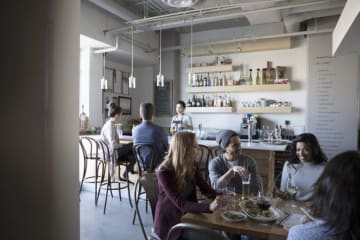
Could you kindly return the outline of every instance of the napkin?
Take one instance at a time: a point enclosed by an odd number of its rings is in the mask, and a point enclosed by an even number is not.
[[[282,223],[281,224],[285,230],[289,231],[289,229],[293,226],[301,224],[305,222],[306,218],[306,216],[301,214],[292,214]]]

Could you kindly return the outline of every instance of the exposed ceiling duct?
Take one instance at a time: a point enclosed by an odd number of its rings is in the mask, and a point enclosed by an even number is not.
[[[323,10],[308,12],[303,13],[299,14],[294,14],[289,16],[285,16],[283,19],[284,25],[287,33],[288,32],[295,32],[300,30],[300,23],[304,21],[316,18],[332,16],[341,14],[342,8],[334,8],[336,9]]]
[[[118,17],[127,21],[132,21],[138,19],[138,18],[134,13],[127,9],[122,6],[113,0],[88,0],[91,2],[109,12],[113,14]]]

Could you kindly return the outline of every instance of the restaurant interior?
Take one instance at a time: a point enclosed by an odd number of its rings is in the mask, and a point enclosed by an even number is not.
[[[360,1],[356,0],[63,0],[35,0],[24,3],[6,3],[1,12],[4,35],[1,41],[5,52],[2,69],[5,74],[1,90],[3,113],[3,137],[0,144],[5,156],[1,164],[4,191],[2,195],[2,214],[5,221],[3,239],[131,239],[136,240],[161,239],[305,239],[326,239],[320,230],[312,232],[305,227],[318,223],[328,216],[319,208],[321,188],[334,167],[349,177],[348,185],[357,183],[358,164],[360,148]],[[339,227],[332,223],[334,234],[331,239],[358,239],[359,233],[351,219],[344,222],[339,213]],[[359,211],[359,192],[352,191],[346,204]],[[152,154],[144,156],[143,148],[149,148]],[[348,163],[349,169],[340,164]],[[146,129],[150,125],[154,132]]]

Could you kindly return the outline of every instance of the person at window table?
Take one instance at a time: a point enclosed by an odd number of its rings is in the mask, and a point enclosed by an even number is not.
[[[250,193],[256,195],[259,189],[257,176],[258,174],[256,162],[249,156],[241,154],[241,144],[240,139],[237,133],[231,130],[224,130],[217,135],[216,140],[217,144],[223,149],[224,153],[211,160],[209,166],[209,175],[212,187],[216,189],[223,189],[228,186],[233,188],[238,193],[242,193],[242,177],[246,176],[251,174],[250,179]]]
[[[140,115],[142,119],[142,123],[135,127],[134,127],[132,131],[133,143],[135,146],[139,144],[152,144],[155,148],[154,156],[152,166],[150,166],[151,153],[149,149],[143,149],[141,153],[142,157],[145,161],[145,166],[140,166],[146,170],[150,169],[154,169],[164,160],[165,153],[168,149],[168,139],[165,130],[161,127],[153,123],[152,121],[154,113],[154,107],[152,103],[142,103],[140,106]]]
[[[176,110],[177,114],[172,118],[171,122],[171,126],[170,130],[173,132],[175,132],[181,130],[193,130],[193,128],[192,121],[190,116],[184,113],[186,107],[185,102],[181,101],[178,101],[176,105]]]
[[[356,240],[360,239],[360,176],[360,153],[355,151],[347,151],[335,156],[326,166],[319,178],[314,185],[314,193],[312,203],[312,216],[317,220],[307,223],[294,226],[289,229],[288,240],[300,240],[304,239],[319,240]]]
[[[122,116],[122,111],[121,107],[117,106],[114,102],[109,103],[109,108],[108,112],[109,118],[106,122],[102,128],[101,133],[101,139],[106,143],[109,148],[110,154],[114,156],[114,160],[121,161],[128,161],[129,163],[128,171],[134,173],[133,168],[135,161],[132,151],[132,143],[124,145],[120,144],[119,137],[115,125],[117,123],[121,120]],[[126,170],[123,175],[124,178],[128,176]]]
[[[290,180],[291,185],[296,187],[297,191],[294,197],[294,200],[303,201],[307,201],[311,199],[313,192],[313,185],[317,180],[323,171],[326,163],[327,159],[320,146],[316,137],[310,133],[304,133],[299,135],[292,141],[291,150],[290,161],[285,162],[283,167],[280,191],[276,192],[278,196],[285,198],[289,197],[287,186]]]
[[[164,161],[159,167],[156,172],[159,190],[157,203],[154,220],[154,230],[160,239],[166,239],[167,234],[171,227],[181,222],[181,217],[187,212],[212,212],[219,206],[218,200],[216,197],[216,192],[203,180],[194,160],[197,149],[197,144],[195,134],[188,132],[178,132],[173,136],[170,146],[169,151]],[[196,186],[198,186],[201,192],[209,198],[214,199],[211,203],[198,203],[196,195]],[[178,235],[173,239],[178,239]]]

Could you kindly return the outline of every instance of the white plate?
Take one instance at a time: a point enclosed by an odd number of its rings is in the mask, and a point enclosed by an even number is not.
[[[262,222],[270,222],[274,221],[280,217],[280,214],[272,207],[268,208],[270,209],[268,210],[272,212],[272,217],[268,217],[260,215],[254,216],[250,215],[247,211],[247,208],[244,206],[245,202],[246,201],[243,201],[239,203],[239,204],[241,208],[247,217],[254,220]],[[255,201],[254,204],[256,204]]]
[[[229,210],[222,212],[222,214],[221,215],[224,220],[231,222],[239,222],[244,221],[248,218],[247,217],[242,211]],[[232,218],[227,216],[228,214],[232,215],[236,218]]]

